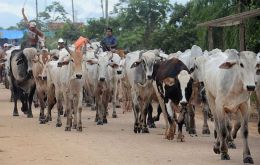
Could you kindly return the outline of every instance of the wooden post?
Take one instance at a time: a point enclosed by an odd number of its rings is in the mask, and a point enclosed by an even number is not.
[[[243,21],[241,21],[241,23],[239,25],[239,37],[240,51],[245,51],[245,26]]]
[[[210,27],[209,25],[208,30],[208,47],[209,51],[213,49],[213,43],[214,45],[213,40],[213,27]]]

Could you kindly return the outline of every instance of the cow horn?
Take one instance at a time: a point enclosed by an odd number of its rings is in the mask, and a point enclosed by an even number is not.
[[[143,51],[140,51],[139,55],[139,59],[140,59],[142,55],[145,51],[146,50],[141,50]]]
[[[159,57],[160,53],[161,52],[157,49],[155,49],[154,52],[155,55]]]

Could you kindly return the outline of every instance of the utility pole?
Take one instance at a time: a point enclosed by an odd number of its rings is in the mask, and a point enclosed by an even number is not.
[[[104,0],[101,0],[102,15],[104,19],[105,17],[104,12],[103,1]]]
[[[75,20],[74,13],[74,4],[73,0],[72,1],[72,19],[73,25]]]
[[[38,23],[38,0],[36,0],[36,20]]]
[[[105,7],[106,21],[106,26],[107,28],[109,24],[108,23],[108,18],[109,20],[108,15],[108,0],[106,0],[106,5],[105,3],[106,6]]]

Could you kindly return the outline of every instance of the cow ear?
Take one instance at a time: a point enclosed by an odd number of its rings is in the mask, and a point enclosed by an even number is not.
[[[97,61],[95,60],[89,59],[91,60],[87,60],[86,62],[91,65],[96,64],[97,64]]]
[[[141,62],[142,61],[137,61],[133,63],[130,68],[133,68],[138,66]]]
[[[115,63],[110,63],[112,64],[108,64],[113,68],[118,68],[119,65]]]
[[[258,69],[257,68],[256,75],[260,75],[260,69]]]
[[[235,66],[236,62],[226,62],[222,63],[219,67],[221,69],[230,69],[234,64]]]

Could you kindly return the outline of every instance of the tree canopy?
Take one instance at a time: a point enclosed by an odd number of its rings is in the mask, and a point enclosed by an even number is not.
[[[191,0],[185,4],[181,4],[177,3],[171,4],[169,0],[120,0],[114,7],[112,14],[109,18],[109,25],[113,30],[114,34],[118,40],[119,47],[123,48],[127,48],[131,50],[160,48],[168,53],[175,52],[179,50],[183,51],[189,48],[194,44],[198,45],[204,49],[208,48],[207,39],[207,28],[197,27],[197,24],[207,21],[227,16],[233,14],[258,8],[260,7],[260,0]],[[55,38],[62,37],[67,40],[74,40],[81,35],[86,36],[91,39],[101,40],[105,34],[106,23],[104,18],[95,19],[91,19],[83,26],[76,26],[67,18],[67,13],[62,5],[58,2],[53,2],[51,5],[47,6],[45,10],[39,13],[39,18],[38,23],[43,31],[48,31],[47,23],[52,22],[64,22],[65,24],[62,29],[55,31]],[[219,28],[213,28],[214,48],[226,49],[227,48],[239,49],[239,35],[238,26]],[[260,16],[245,20],[246,34],[246,41],[247,49],[252,51],[259,52],[260,44]],[[24,27],[22,23],[17,23],[17,29],[23,29]]]

